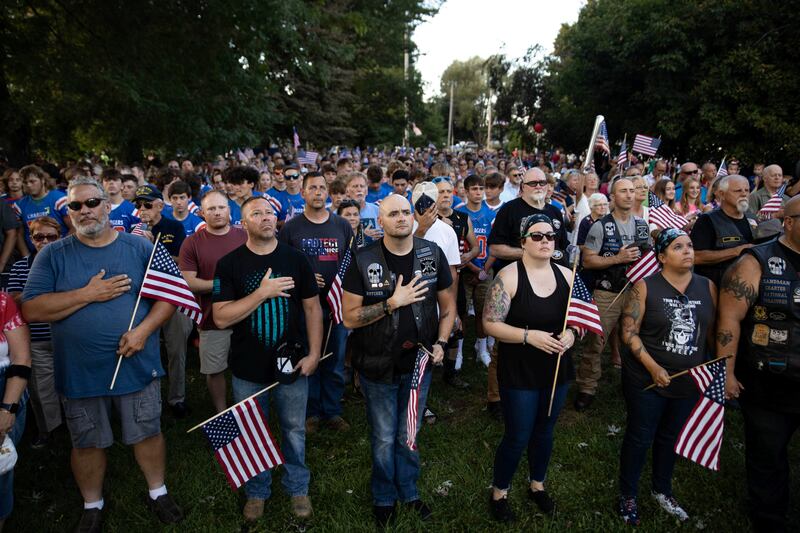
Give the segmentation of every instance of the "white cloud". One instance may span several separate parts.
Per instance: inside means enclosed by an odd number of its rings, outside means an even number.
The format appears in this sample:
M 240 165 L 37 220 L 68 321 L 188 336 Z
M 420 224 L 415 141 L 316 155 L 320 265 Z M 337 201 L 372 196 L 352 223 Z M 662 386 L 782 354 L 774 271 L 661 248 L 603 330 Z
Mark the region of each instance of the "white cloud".
M 505 53 L 508 58 L 520 57 L 533 45 L 540 44 L 546 52 L 552 51 L 554 40 L 562 24 L 574 22 L 586 0 L 567 0 L 553 1 L 531 0 L 446 0 L 436 15 L 416 28 L 413 38 L 420 52 L 416 68 L 421 72 L 425 86 L 425 96 L 430 97 L 438 94 L 441 74 L 455 60 L 464 60 L 477 55 L 485 58 L 496 53 Z

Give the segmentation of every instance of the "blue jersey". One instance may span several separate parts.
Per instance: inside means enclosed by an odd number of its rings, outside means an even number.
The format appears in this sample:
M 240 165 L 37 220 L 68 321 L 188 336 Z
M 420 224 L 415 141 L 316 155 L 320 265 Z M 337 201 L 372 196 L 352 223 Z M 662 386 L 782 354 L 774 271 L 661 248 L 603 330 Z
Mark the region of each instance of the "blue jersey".
M 372 203 L 378 203 L 388 196 L 393 193 L 394 190 L 392 186 L 387 183 L 381 183 L 380 189 L 377 191 L 372 191 L 369 187 L 366 197 L 366 201 Z
M 122 202 L 112 209 L 109 215 L 109 220 L 112 227 L 117 231 L 129 233 L 134 225 L 141 221 L 134 213 L 136 210 L 134 205 L 130 202 L 124 199 Z
M 190 213 L 188 213 L 187 217 L 183 220 L 174 219 L 183 225 L 185 236 L 187 237 L 191 235 L 204 228 L 206 225 L 205 221 L 197 215 Z
M 465 205 L 458 210 L 468 215 L 472 223 L 474 232 L 479 248 L 479 253 L 471 262 L 479 268 L 483 268 L 488 258 L 488 247 L 487 242 L 496 214 L 484 201 L 478 211 L 472 211 Z
M 62 237 L 67 235 L 68 227 L 64 221 L 67 216 L 67 196 L 61 191 L 54 190 L 48 192 L 43 198 L 36 200 L 27 195 L 16 201 L 13 208 L 21 220 L 24 231 L 25 240 L 29 249 L 32 253 L 36 250 L 30 238 L 29 223 L 37 218 L 45 216 L 51 217 L 58 221 L 62 229 Z
M 294 194 L 290 194 L 285 190 L 271 194 L 272 198 L 278 201 L 280 205 L 280 211 L 276 213 L 279 220 L 287 220 L 304 212 L 305 201 L 300 193 Z

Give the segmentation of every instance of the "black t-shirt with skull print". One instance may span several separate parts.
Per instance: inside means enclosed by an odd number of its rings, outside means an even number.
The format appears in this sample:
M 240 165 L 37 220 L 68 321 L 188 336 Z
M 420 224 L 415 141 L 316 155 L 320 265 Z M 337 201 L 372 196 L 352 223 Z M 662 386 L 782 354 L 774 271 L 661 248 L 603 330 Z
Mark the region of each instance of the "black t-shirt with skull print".
M 708 279 L 695 274 L 684 293 L 678 291 L 659 272 L 645 279 L 647 290 L 646 302 L 639 334 L 645 348 L 652 358 L 671 375 L 708 361 L 708 332 L 713 330 L 715 312 Z M 653 380 L 646 368 L 627 351 L 623 359 L 623 378 L 636 387 L 643 388 L 651 384 Z M 696 394 L 697 390 L 691 377 L 685 375 L 672 380 L 668 387 L 653 389 L 667 398 L 685 398 Z

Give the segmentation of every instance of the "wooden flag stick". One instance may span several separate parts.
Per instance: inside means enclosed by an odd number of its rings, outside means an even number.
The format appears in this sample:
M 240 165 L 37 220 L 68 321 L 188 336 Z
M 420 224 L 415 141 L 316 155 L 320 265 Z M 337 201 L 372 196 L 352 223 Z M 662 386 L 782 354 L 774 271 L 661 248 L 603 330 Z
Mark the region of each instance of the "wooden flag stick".
M 202 422 L 194 426 L 186 431 L 189 433 L 201 427 L 211 421 L 234 409 L 237 406 L 247 401 L 268 391 L 278 385 L 278 380 L 270 385 L 264 388 L 226 409 L 214 415 Z M 320 358 L 320 362 L 332 355 L 332 351 Z
M 141 293 L 144 283 L 144 278 L 139 290 L 139 291 L 127 332 L 132 330 L 135 318 L 141 299 Z M 119 354 L 115 371 L 113 375 L 109 390 L 113 390 L 120 369 L 123 356 Z M 155 239 L 155 243 L 151 252 L 150 258 L 149 258 L 145 272 L 145 278 L 147 272 L 150 268 L 153 259 L 157 244 L 159 241 L 161 233 L 159 232 Z
M 732 357 L 730 354 L 725 356 L 721 356 L 717 358 L 700 364 L 688 369 L 679 372 L 668 377 L 671 379 L 682 376 L 688 373 L 693 369 L 701 367 Z M 654 383 L 645 388 L 644 391 L 650 390 L 657 385 Z
M 573 295 L 573 289 L 575 281 L 576 272 L 579 261 L 579 257 L 576 257 L 573 265 L 571 282 L 570 283 L 570 292 L 568 300 L 567 307 L 563 324 L 561 335 L 565 333 L 567 327 L 567 323 L 569 312 L 569 307 L 571 303 Z M 550 417 L 554 400 L 554 396 L 557 383 L 557 378 L 559 371 L 562 354 L 558 354 L 557 362 L 551 392 L 551 394 L 548 411 L 548 417 Z
M 607 312 L 616 302 L 625 291 L 631 283 L 629 279 L 623 288 L 605 310 L 604 312 Z

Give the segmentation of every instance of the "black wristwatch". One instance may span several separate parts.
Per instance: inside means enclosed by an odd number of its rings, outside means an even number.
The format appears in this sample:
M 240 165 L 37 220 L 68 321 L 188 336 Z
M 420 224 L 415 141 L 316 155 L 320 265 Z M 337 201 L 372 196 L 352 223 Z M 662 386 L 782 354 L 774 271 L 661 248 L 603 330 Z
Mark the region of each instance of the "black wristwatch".
M 0 403 L 0 410 L 4 410 L 12 414 L 16 414 L 19 408 L 19 403 Z
M 444 353 L 447 353 L 448 347 L 448 342 L 446 341 L 441 340 L 437 340 L 435 344 L 436 344 L 442 347 Z

